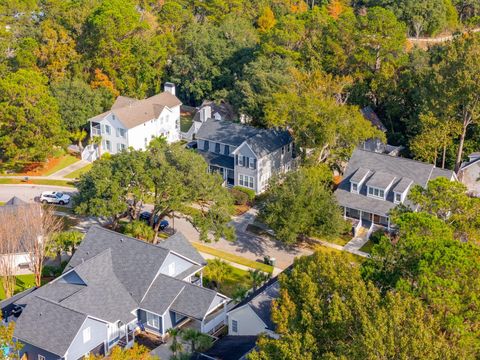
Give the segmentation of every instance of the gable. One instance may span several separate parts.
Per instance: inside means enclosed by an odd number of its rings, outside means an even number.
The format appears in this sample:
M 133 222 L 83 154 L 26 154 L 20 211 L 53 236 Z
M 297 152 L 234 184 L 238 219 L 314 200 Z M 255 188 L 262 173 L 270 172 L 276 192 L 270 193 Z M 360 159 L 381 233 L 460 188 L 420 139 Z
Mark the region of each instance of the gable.
M 252 158 L 257 158 L 256 154 L 253 152 L 249 145 L 245 142 L 244 142 L 234 151 L 236 155 L 242 156 L 246 156 Z
M 175 277 L 180 274 L 194 265 L 194 264 L 179 256 L 171 252 L 170 252 L 165 259 L 159 271 L 162 274 L 170 276 Z

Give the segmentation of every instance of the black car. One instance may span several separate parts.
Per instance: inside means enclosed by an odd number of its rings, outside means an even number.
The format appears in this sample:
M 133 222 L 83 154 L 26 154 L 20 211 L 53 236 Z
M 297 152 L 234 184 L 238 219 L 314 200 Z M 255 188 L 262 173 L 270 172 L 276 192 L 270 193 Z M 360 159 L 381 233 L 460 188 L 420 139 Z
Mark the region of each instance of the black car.
M 139 220 L 144 221 L 149 224 L 150 224 L 150 220 L 152 215 L 152 213 L 147 211 L 146 212 L 142 212 L 139 217 Z M 163 230 L 169 226 L 169 224 L 167 220 L 161 220 L 160 222 L 159 229 L 162 230 Z M 155 215 L 154 222 L 155 226 L 157 224 L 160 219 L 158 215 Z
M 198 146 L 197 141 L 192 141 L 188 143 L 187 142 L 186 147 L 188 149 L 197 149 Z

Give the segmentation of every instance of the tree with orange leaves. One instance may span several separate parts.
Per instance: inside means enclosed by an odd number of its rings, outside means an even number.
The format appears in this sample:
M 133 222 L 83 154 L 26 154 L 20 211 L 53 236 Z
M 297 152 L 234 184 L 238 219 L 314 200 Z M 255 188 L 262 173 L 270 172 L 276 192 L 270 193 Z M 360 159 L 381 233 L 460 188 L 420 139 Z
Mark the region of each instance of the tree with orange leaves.
M 89 85 L 93 88 L 91 89 L 104 88 L 106 89 L 115 97 L 119 96 L 119 92 L 115 87 L 113 83 L 106 74 L 103 73 L 102 70 L 97 68 L 94 72 L 94 78 Z

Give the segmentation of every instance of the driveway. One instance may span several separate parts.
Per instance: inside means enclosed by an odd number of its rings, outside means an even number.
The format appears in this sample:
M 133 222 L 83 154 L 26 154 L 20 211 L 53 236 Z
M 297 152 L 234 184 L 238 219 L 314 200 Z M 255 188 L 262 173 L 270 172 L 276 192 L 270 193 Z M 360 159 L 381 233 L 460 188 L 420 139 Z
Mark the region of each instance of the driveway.
M 71 187 L 54 186 L 40 185 L 33 185 L 27 184 L 23 185 L 19 184 L 17 185 L 0 185 L 0 201 L 5 202 L 14 196 L 16 196 L 25 201 L 30 202 L 34 202 L 36 198 L 40 196 L 43 191 L 61 191 L 71 195 L 78 191 Z

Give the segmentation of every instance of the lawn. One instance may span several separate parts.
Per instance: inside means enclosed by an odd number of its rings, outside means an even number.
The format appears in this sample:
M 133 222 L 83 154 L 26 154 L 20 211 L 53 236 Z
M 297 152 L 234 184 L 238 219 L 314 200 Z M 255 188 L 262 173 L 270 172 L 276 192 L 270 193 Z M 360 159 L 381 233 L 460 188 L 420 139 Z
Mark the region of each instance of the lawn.
M 193 122 L 193 117 L 188 115 L 181 115 L 180 122 L 180 128 L 182 132 L 188 132 Z
M 21 180 L 23 179 L 7 178 L 0 178 L 0 184 L 30 184 L 43 185 L 62 186 L 75 188 L 73 181 L 60 180 L 38 179 L 30 179 L 27 181 Z
M 35 281 L 33 273 L 28 275 L 21 275 L 17 276 L 17 282 L 15 290 L 15 293 L 18 293 L 34 286 L 35 285 Z M 5 294 L 3 288 L 0 283 L 0 300 L 6 299 L 5 298 Z M 1 280 L 0 278 L 0 282 L 1 284 Z
M 360 251 L 367 252 L 365 253 L 370 253 L 372 249 L 375 244 L 372 241 L 368 240 L 370 241 L 366 241 L 368 242 L 364 244 L 362 248 L 360 248 Z
M 49 176 L 62 169 L 79 161 L 79 159 L 71 155 L 67 154 L 59 158 L 53 159 L 52 158 L 51 162 L 55 161 L 55 163 L 51 166 L 47 166 L 46 171 L 41 175 L 45 176 Z
M 87 172 L 92 168 L 93 164 L 89 164 L 85 166 L 70 173 L 65 176 L 65 178 L 74 179 L 78 178 L 83 174 Z
M 326 242 L 327 242 L 336 244 L 341 246 L 345 246 L 351 239 L 352 241 L 352 235 L 350 234 L 341 234 L 343 235 L 329 237 L 321 238 L 319 239 Z
M 273 270 L 272 266 L 255 261 L 251 260 L 226 252 L 195 242 L 192 242 L 192 244 L 198 251 L 206 253 L 228 261 L 232 262 L 252 268 L 260 270 L 264 272 L 272 274 Z
M 342 253 L 343 254 L 353 263 L 360 264 L 366 259 L 362 257 L 348 252 L 339 250 L 321 245 L 317 245 L 314 250 L 322 252 L 326 254 L 338 253 Z
M 220 285 L 218 291 L 223 294 L 231 298 L 234 296 L 235 290 L 242 286 L 247 289 L 252 289 L 252 281 L 250 277 L 249 272 L 232 266 L 230 266 L 231 270 L 230 274 L 226 278 Z M 204 276 L 204 281 L 209 279 Z

